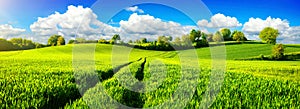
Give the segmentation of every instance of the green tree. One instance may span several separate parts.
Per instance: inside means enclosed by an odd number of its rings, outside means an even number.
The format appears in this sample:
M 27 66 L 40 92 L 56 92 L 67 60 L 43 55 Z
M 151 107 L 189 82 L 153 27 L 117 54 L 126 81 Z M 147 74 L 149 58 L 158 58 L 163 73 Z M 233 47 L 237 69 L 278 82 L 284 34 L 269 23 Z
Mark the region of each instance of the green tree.
M 159 36 L 157 40 L 157 43 L 160 45 L 165 45 L 169 43 L 170 40 L 171 42 L 172 38 L 173 37 L 167 36 Z
M 246 39 L 244 33 L 240 31 L 235 31 L 232 38 L 233 38 L 233 40 L 240 42 L 241 41 L 245 41 Z
M 1 51 L 15 50 L 16 49 L 15 45 L 9 41 L 8 41 L 5 39 L 0 38 L 0 51 Z
M 22 38 L 14 38 L 10 39 L 10 43 L 11 41 L 12 43 L 17 45 L 22 46 L 23 44 L 24 43 Z
M 57 40 L 57 46 L 64 45 L 65 45 L 65 39 L 63 37 L 59 37 Z
M 145 38 L 143 38 L 139 41 L 142 43 L 147 43 L 147 39 Z
M 104 39 L 100 39 L 99 41 L 98 39 L 98 43 L 107 44 L 109 42 Z
M 223 40 L 222 37 L 221 33 L 222 32 L 218 31 L 214 34 L 213 39 L 213 41 L 217 42 L 221 42 Z
M 65 41 L 63 37 L 64 36 L 58 35 L 52 35 L 48 40 L 48 45 L 53 46 L 65 45 Z
M 191 43 L 190 36 L 188 35 L 183 35 L 181 38 L 182 44 L 183 46 L 187 46 L 188 47 L 192 46 L 192 41 Z
M 121 39 L 121 38 L 119 34 L 115 34 L 112 38 L 110 42 L 111 44 L 118 43 L 118 41 L 122 40 Z
M 32 49 L 36 48 L 36 44 L 30 40 L 19 38 L 13 38 L 9 40 L 10 42 L 14 44 L 17 48 L 18 49 Z
M 176 37 L 174 40 L 174 44 L 177 45 L 181 45 L 181 41 L 180 37 Z
M 213 34 L 210 33 L 205 35 L 207 35 L 207 37 L 206 37 L 208 42 L 213 42 Z
M 172 36 L 168 36 L 166 37 L 168 42 L 173 40 L 173 37 Z
M 201 36 L 201 32 L 202 31 L 198 30 L 193 29 L 192 31 L 191 29 L 190 35 L 190 39 L 192 43 L 199 41 Z
M 76 40 L 72 39 L 68 41 L 68 44 L 74 44 L 76 42 L 74 41 Z
M 228 41 L 231 40 L 231 33 L 230 29 L 226 28 L 221 29 L 220 31 L 222 35 L 224 40 Z
M 273 46 L 272 52 L 273 58 L 278 60 L 279 59 L 283 59 L 284 55 L 284 48 L 283 44 L 277 44 Z
M 271 27 L 267 27 L 265 28 L 260 32 L 259 36 L 262 40 L 263 41 L 264 41 L 269 44 L 276 44 L 276 38 L 277 38 L 279 34 L 278 30 Z

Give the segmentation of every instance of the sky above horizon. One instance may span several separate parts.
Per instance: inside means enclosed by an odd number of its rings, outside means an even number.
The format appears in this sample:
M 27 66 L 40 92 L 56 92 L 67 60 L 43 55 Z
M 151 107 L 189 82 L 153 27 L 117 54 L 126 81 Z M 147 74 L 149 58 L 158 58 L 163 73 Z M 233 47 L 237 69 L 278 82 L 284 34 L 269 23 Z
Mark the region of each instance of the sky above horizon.
M 143 37 L 154 39 L 160 35 L 167 35 L 175 37 L 179 37 L 184 34 L 186 34 L 192 29 L 198 29 L 208 33 L 212 33 L 221 28 L 230 28 L 232 31 L 235 30 L 243 31 L 248 39 L 256 40 L 260 31 L 265 27 L 272 27 L 278 29 L 281 33 L 278 39 L 278 43 L 300 43 L 300 13 L 297 12 L 300 8 L 298 0 L 253 0 L 249 1 L 243 0 L 192 0 L 189 2 L 182 0 L 177 0 L 175 4 L 173 0 L 167 0 L 162 2 L 158 0 L 152 0 L 152 2 L 146 2 L 148 0 L 140 0 L 145 2 L 139 2 L 136 5 L 129 0 L 80 0 L 0 0 L 0 38 L 4 38 L 8 39 L 16 37 L 21 37 L 44 43 L 53 34 L 61 34 L 68 40 L 76 37 L 84 37 L 88 39 L 97 39 L 101 38 L 108 39 L 114 34 L 120 34 L 123 40 L 134 40 Z

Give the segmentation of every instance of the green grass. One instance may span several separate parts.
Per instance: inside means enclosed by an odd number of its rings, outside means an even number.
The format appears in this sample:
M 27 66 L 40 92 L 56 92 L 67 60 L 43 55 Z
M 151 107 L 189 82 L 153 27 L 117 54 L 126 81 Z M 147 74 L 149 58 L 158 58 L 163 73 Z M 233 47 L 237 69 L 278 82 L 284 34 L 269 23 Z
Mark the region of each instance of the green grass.
M 52 47 L 30 50 L 18 51 L 0 52 L 0 108 L 63 108 L 88 107 L 86 101 L 91 101 L 97 94 L 103 85 L 104 85 L 108 94 L 118 101 L 127 105 L 135 107 L 151 107 L 167 101 L 172 103 L 168 100 L 177 88 L 179 83 L 178 79 L 183 73 L 188 77 L 197 72 L 187 72 L 180 72 L 181 67 L 179 56 L 182 52 L 192 53 L 193 50 L 177 51 L 151 51 L 136 49 L 120 46 L 115 46 L 99 44 L 95 45 L 91 44 L 84 44 L 80 45 L 71 45 L 56 47 Z M 226 70 L 224 82 L 219 94 L 212 105 L 212 108 L 232 108 L 236 107 L 245 108 L 299 108 L 300 90 L 300 65 L 299 61 L 246 61 L 234 60 L 258 56 L 259 54 L 267 55 L 271 55 L 271 51 L 272 45 L 253 43 L 247 43 L 243 44 L 238 44 L 226 45 Z M 192 54 L 183 55 L 188 59 L 182 61 L 186 62 L 195 67 L 194 63 L 199 62 L 201 69 L 199 81 L 191 81 L 198 83 L 197 90 L 195 94 L 191 96 L 191 101 L 187 101 L 186 108 L 192 108 L 199 107 L 209 80 L 212 63 L 211 56 L 211 51 L 215 48 L 200 48 L 195 50 L 199 58 L 192 58 Z M 137 77 L 143 81 L 154 80 L 164 80 L 147 84 L 147 86 L 152 86 L 158 89 L 151 92 L 142 94 L 133 92 L 129 90 L 117 79 L 117 75 L 126 74 L 130 74 L 124 68 L 128 65 L 131 70 L 133 77 Z M 94 68 L 95 73 L 78 72 L 74 72 L 72 65 L 74 64 L 72 60 L 79 60 L 79 67 Z M 286 45 L 285 53 L 291 53 L 300 52 L 300 45 Z M 95 62 L 95 66 L 84 66 L 89 62 Z M 162 73 L 151 74 L 151 68 Z M 115 75 L 112 71 L 120 66 L 119 70 Z M 147 58 L 145 64 L 142 64 L 144 59 L 136 61 L 141 58 Z M 94 79 L 98 79 L 103 83 L 101 84 L 97 81 L 90 81 Z M 99 105 L 94 101 L 89 103 Z M 73 57 L 72 52 L 78 53 Z M 82 98 L 80 92 L 85 93 Z M 81 85 L 77 85 L 76 82 L 81 82 Z M 176 106 L 186 105 L 180 103 Z M 156 78 L 158 76 L 167 78 Z M 88 82 L 90 85 L 83 85 Z M 95 51 L 95 56 L 91 54 Z M 77 50 L 73 51 L 75 46 Z M 209 101 L 208 98 L 203 100 Z M 143 71 L 139 70 L 143 67 Z M 91 53 L 85 53 L 91 51 Z

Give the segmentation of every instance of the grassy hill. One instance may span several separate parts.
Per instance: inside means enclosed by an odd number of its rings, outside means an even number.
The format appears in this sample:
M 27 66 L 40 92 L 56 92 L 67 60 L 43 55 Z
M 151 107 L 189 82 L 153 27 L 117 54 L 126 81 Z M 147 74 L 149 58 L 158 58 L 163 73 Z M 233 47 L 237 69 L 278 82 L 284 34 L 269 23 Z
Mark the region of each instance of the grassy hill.
M 168 99 L 170 94 L 175 92 L 181 72 L 179 54 L 185 52 L 190 53 L 194 50 L 176 51 L 151 51 L 136 49 L 132 49 L 127 47 L 97 44 L 98 45 L 88 44 L 71 45 L 30 50 L 18 51 L 0 52 L 0 108 L 57 108 L 61 107 L 70 108 L 74 108 L 87 107 L 87 104 L 82 99 L 92 99 L 102 85 L 97 82 L 101 81 L 105 87 L 116 100 L 133 107 L 150 107 L 159 104 Z M 257 106 L 266 108 L 271 107 L 282 107 L 299 108 L 300 104 L 297 100 L 291 98 L 299 98 L 300 88 L 300 65 L 299 61 L 246 61 L 234 60 L 262 55 L 270 55 L 272 46 L 265 44 L 247 44 L 230 45 L 226 45 L 226 68 L 225 79 L 221 91 L 212 107 L 217 108 L 248 107 L 258 108 Z M 149 68 L 152 64 L 162 73 L 157 76 L 166 74 L 166 79 L 158 89 L 152 93 L 147 93 L 143 94 L 133 93 L 120 85 L 115 75 L 128 74 L 126 67 L 130 68 L 134 75 L 138 75 L 142 81 L 151 80 L 151 69 Z M 195 50 L 199 58 L 188 58 L 184 60 L 190 63 L 199 62 L 201 67 L 201 81 L 193 81 L 200 83 L 197 87 L 197 93 L 195 93 L 190 101 L 188 101 L 187 107 L 199 107 L 210 76 L 211 66 L 211 51 L 214 48 L 200 48 Z M 95 73 L 80 72 L 76 72 L 72 69 L 74 64 L 73 60 L 78 61 L 80 66 L 77 67 L 85 67 L 86 62 L 95 62 Z M 286 45 L 285 53 L 300 52 L 300 45 Z M 188 77 L 194 72 L 185 72 Z M 140 99 L 130 98 L 131 95 Z M 82 93 L 88 93 L 81 98 Z M 156 62 L 164 62 L 162 65 Z M 100 81 L 91 81 L 95 79 Z M 274 100 L 270 98 L 279 98 Z M 83 84 L 75 84 L 79 82 Z M 235 85 L 235 88 L 230 87 Z M 267 91 L 271 93 L 264 93 Z

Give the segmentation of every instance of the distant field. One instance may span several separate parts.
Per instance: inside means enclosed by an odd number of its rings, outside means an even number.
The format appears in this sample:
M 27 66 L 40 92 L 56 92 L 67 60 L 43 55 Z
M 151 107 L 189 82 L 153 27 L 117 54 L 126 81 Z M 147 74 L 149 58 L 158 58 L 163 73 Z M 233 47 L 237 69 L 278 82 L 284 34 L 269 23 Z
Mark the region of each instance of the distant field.
M 180 52 L 174 51 L 167 52 L 163 51 L 151 51 L 136 49 L 131 49 L 127 47 L 117 46 L 117 51 L 112 56 L 112 46 L 99 44 L 95 45 L 76 45 L 79 58 L 85 59 L 87 56 L 81 53 L 96 47 L 95 52 L 95 67 L 96 75 L 80 73 L 74 75 L 74 71 L 72 66 L 73 52 L 74 45 L 70 45 L 57 47 L 51 47 L 32 50 L 0 52 L 0 108 L 88 108 L 88 105 L 109 107 L 111 106 L 105 104 L 94 98 L 102 94 L 99 90 L 104 86 L 109 95 L 117 101 L 132 107 L 150 107 L 158 105 L 168 100 L 177 88 L 182 72 L 180 72 L 181 66 L 178 56 Z M 225 77 L 224 82 L 219 94 L 212 105 L 212 108 L 284 108 L 300 108 L 300 74 L 300 61 L 245 61 L 233 60 L 252 57 L 260 55 L 270 55 L 272 46 L 265 44 L 248 44 L 226 45 L 226 52 L 227 56 Z M 186 104 L 187 108 L 199 108 L 210 77 L 211 65 L 211 48 L 200 48 L 196 50 L 199 58 L 191 58 L 188 60 L 192 63 L 198 61 L 201 67 L 201 77 L 196 81 L 191 81 L 198 83 L 195 94 L 191 96 L 192 99 Z M 152 92 L 146 93 L 136 93 L 129 90 L 122 86 L 116 77 L 119 75 L 132 73 L 134 77 L 143 81 L 151 79 L 149 65 L 156 66 L 157 70 L 162 74 L 166 74 L 166 78 L 160 86 L 157 82 L 158 89 Z M 286 45 L 285 53 L 300 52 L 300 45 Z M 96 77 L 103 83 L 93 82 L 88 79 Z M 111 65 L 113 56 L 119 57 L 116 63 L 114 60 L 114 66 Z M 89 83 L 89 85 L 76 85 L 76 80 L 80 80 L 81 83 Z M 166 66 L 157 63 L 151 64 L 155 60 L 161 60 Z M 78 89 L 79 87 L 81 92 L 86 92 L 82 98 Z M 124 54 L 120 54 L 131 50 L 130 55 Z M 184 72 L 189 77 L 194 75 L 189 75 L 189 71 Z M 130 68 L 131 73 L 125 69 L 126 67 Z M 115 74 L 111 71 L 118 69 Z M 129 63 L 125 57 L 129 57 Z M 177 104 L 180 106 L 185 104 Z M 87 103 L 84 101 L 91 101 Z

